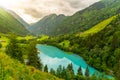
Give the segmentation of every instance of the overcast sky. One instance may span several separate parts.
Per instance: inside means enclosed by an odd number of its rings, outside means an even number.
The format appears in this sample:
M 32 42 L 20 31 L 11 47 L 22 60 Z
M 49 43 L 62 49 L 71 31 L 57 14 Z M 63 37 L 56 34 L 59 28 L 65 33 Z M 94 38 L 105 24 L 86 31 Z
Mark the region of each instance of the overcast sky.
M 2 6 L 11 10 L 15 12 L 26 21 L 26 22 L 31 23 L 35 22 L 39 20 L 45 16 L 53 13 L 60 14 L 71 15 L 75 13 L 75 12 L 80 10 L 86 7 L 87 7 L 92 4 L 100 0 L 0 0 L 0 6 Z

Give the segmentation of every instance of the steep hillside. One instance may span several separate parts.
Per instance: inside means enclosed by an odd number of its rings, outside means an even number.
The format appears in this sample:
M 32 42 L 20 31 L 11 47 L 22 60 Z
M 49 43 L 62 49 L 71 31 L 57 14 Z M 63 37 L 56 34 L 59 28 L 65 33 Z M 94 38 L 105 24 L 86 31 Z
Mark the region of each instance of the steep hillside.
M 77 35 L 75 36 L 86 37 L 90 35 L 93 35 L 98 32 L 104 29 L 112 20 L 116 18 L 116 16 L 114 16 L 110 18 L 103 21 L 98 24 L 87 30 L 82 33 L 77 33 Z
M 4 9 L 2 8 L 0 8 L 0 32 L 4 33 L 13 32 L 19 35 L 25 35 L 29 34 L 29 31 L 25 28 L 23 24 L 22 24 L 10 14 Z
M 40 41 L 40 43 L 43 43 L 56 46 L 66 51 L 71 52 L 77 53 L 77 54 L 81 56 L 86 60 L 88 64 L 94 67 L 100 71 L 106 72 L 106 73 L 114 76 L 119 80 L 120 76 L 119 74 L 120 70 L 119 68 L 120 62 L 119 63 L 120 58 L 117 56 L 120 56 L 120 23 L 120 15 L 116 16 L 114 16 L 110 18 L 105 20 L 88 30 L 82 33 L 70 34 L 66 35 L 62 35 L 58 37 L 46 39 L 47 40 Z
M 79 11 L 73 15 L 67 18 L 59 25 L 58 25 L 57 29 L 58 30 L 53 32 L 57 34 L 56 35 L 62 34 L 69 33 L 81 32 L 86 30 L 90 28 L 103 20 L 108 18 L 114 15 L 115 15 L 115 14 L 120 12 L 120 7 L 119 3 L 120 5 L 120 0 L 101 0 L 101 1 L 96 3 L 92 5 L 87 8 L 80 11 Z
M 0 54 L 0 80 L 24 80 L 22 79 L 27 80 L 61 80 L 52 75 L 48 73 L 45 73 L 38 70 L 33 67 L 27 66 L 20 63 L 19 61 L 11 59 L 10 57 L 5 54 L 1 53 Z
M 14 17 L 22 24 L 28 29 L 30 25 L 26 22 L 19 16 L 14 12 L 10 10 L 7 10 L 8 12 L 9 13 Z
M 57 28 L 60 23 L 61 25 L 61 22 L 67 17 L 63 15 L 62 14 L 57 16 L 56 14 L 52 14 L 50 15 L 49 15 L 45 17 L 36 23 L 31 25 L 32 26 L 28 29 L 33 33 L 39 35 L 45 34 L 46 35 L 50 35 L 50 36 L 54 35 L 54 31 L 56 31 L 56 27 Z
M 31 66 L 26 65 L 23 63 L 22 63 L 16 59 L 12 57 L 9 55 L 9 56 L 7 55 L 5 49 L 6 51 L 6 46 L 7 46 L 9 42 L 9 38 L 4 36 L 7 36 L 4 34 L 0 34 L 0 45 L 2 44 L 2 46 L 0 46 L 0 76 L 0 80 L 62 80 L 48 73 L 43 72 Z M 30 38 L 26 37 L 24 38 L 28 38 L 26 40 Z

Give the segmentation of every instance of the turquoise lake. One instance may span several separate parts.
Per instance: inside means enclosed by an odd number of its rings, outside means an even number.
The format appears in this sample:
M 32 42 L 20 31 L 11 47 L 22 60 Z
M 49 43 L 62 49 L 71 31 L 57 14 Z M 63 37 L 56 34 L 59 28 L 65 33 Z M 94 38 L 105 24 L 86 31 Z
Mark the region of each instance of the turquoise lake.
M 93 67 L 89 66 L 88 65 L 83 58 L 75 54 L 69 54 L 57 48 L 57 47 L 45 45 L 38 44 L 37 47 L 37 48 L 40 52 L 40 54 L 38 56 L 40 57 L 41 61 L 43 64 L 43 65 L 47 65 L 48 66 L 48 70 L 50 70 L 52 67 L 55 71 L 57 69 L 59 65 L 61 65 L 67 67 L 68 64 L 72 63 L 73 64 L 73 68 L 75 73 L 76 74 L 79 67 L 81 66 L 82 68 L 83 75 L 85 71 L 87 66 L 89 67 L 89 69 L 90 75 L 94 74 L 96 72 L 100 73 L 98 74 L 101 75 L 101 73 L 95 69 Z M 105 75 L 105 77 L 109 78 L 113 78 L 111 76 Z

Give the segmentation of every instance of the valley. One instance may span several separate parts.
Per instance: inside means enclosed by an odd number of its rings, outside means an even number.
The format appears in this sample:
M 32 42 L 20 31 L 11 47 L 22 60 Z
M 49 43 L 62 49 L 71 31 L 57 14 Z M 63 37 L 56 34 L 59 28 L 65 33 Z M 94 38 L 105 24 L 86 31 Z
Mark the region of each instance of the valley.
M 89 6 L 83 9 L 78 11 L 71 15 L 59 14 L 54 13 L 49 15 L 45 16 L 36 22 L 34 23 L 28 23 L 23 19 L 15 12 L 6 8 L 0 7 L 0 80 L 119 80 L 120 78 L 120 35 L 120 0 L 101 0 L 96 2 Z M 31 13 L 34 11 L 34 18 L 39 19 L 36 16 L 37 11 L 33 10 Z M 30 15 L 27 15 L 29 19 L 31 19 Z M 38 16 L 43 14 L 37 14 Z M 21 12 L 28 13 L 23 11 Z

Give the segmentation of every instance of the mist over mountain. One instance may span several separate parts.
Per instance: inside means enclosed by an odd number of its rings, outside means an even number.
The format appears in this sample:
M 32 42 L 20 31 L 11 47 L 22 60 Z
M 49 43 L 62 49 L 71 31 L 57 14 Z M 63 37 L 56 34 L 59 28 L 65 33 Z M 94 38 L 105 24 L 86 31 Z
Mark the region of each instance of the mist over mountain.
M 27 30 L 28 29 L 30 25 L 25 21 L 18 15 L 14 12 L 10 10 L 7 10 L 10 14 L 16 18 L 20 23 L 24 25 L 24 28 L 25 26 Z
M 26 35 L 31 33 L 26 29 L 24 25 L 18 21 L 19 20 L 15 18 L 12 14 L 8 13 L 7 9 L 3 8 L 0 8 L 0 32 L 5 33 L 13 32 L 14 33 L 20 35 Z
M 55 32 L 58 27 L 58 25 L 60 25 L 63 20 L 67 18 L 68 17 L 62 14 L 59 15 L 53 14 L 50 15 L 46 16 L 42 19 L 36 23 L 32 24 L 29 29 L 31 32 L 32 33 L 34 33 L 36 35 L 47 35 L 51 36 L 54 35 L 54 30 Z
M 6 0 L 1 0 L 0 3 L 1 7 L 0 8 L 0 80 L 119 80 L 120 78 L 120 0 L 62 0 L 10 0 L 6 2 Z M 38 22 L 32 23 L 34 21 Z M 8 6 L 10 9 L 9 11 Z
M 38 35 L 43 34 L 51 35 L 53 36 L 63 34 L 74 33 L 78 32 L 82 32 L 88 29 L 97 24 L 103 20 L 104 20 L 118 13 L 119 13 L 120 5 L 119 6 L 120 1 L 118 0 L 112 0 L 108 1 L 110 0 L 105 1 L 107 0 L 104 0 L 97 2 L 90 6 L 84 9 L 77 12 L 71 16 L 69 16 L 61 20 L 60 20 L 61 18 L 59 19 L 60 21 L 57 20 L 58 18 L 54 18 L 54 23 L 48 21 L 53 21 L 51 19 L 53 18 L 51 17 L 47 18 L 47 20 L 45 20 L 44 18 L 39 21 L 40 22 L 35 23 L 35 25 L 38 25 L 34 27 L 34 24 L 31 28 L 31 32 L 33 32 L 33 33 Z M 41 25 L 44 19 L 45 22 L 44 22 L 45 24 Z M 49 28 L 46 28 L 46 25 L 47 23 L 47 27 Z M 51 33 L 51 29 L 53 29 L 52 31 Z M 50 25 L 52 24 L 55 26 Z

